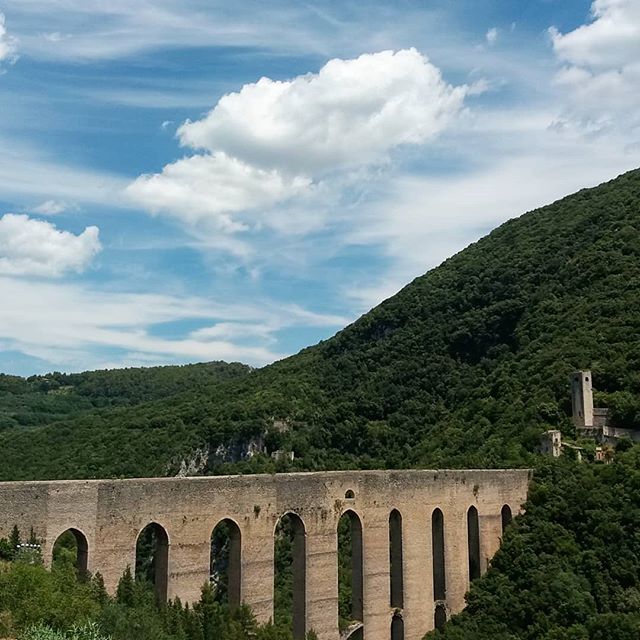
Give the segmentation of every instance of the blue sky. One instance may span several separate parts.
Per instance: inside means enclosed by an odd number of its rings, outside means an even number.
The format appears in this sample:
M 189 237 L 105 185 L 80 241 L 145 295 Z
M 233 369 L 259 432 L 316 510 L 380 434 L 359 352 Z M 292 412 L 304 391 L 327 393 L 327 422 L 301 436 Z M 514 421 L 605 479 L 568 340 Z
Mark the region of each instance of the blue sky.
M 0 371 L 22 374 L 225 359 L 262 365 L 328 337 L 410 281 L 509 218 L 640 165 L 640 3 L 636 0 L 498 0 L 349 2 L 221 2 L 213 0 L 0 0 L 0 327 Z

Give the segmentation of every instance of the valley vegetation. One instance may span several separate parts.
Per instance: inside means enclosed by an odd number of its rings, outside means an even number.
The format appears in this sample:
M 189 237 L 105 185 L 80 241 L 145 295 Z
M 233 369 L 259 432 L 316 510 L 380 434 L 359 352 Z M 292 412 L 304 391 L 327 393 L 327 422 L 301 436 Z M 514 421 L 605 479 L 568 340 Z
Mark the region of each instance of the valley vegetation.
M 100 575 L 78 575 L 76 568 L 76 553 L 71 536 L 55 549 L 51 570 L 44 568 L 33 534 L 28 544 L 22 544 L 19 531 L 15 527 L 11 539 L 0 540 L 0 637 L 21 640 L 131 640 L 132 636 L 139 640 L 281 640 L 292 640 L 289 622 L 285 615 L 277 624 L 258 625 L 249 609 L 243 606 L 233 609 L 228 606 L 225 589 L 218 589 L 212 584 L 203 585 L 200 601 L 189 607 L 177 600 L 166 603 L 159 603 L 144 567 L 138 568 L 135 580 L 129 568 L 122 577 L 114 597 L 108 595 Z M 314 634 L 310 633 L 307 640 L 313 640 Z

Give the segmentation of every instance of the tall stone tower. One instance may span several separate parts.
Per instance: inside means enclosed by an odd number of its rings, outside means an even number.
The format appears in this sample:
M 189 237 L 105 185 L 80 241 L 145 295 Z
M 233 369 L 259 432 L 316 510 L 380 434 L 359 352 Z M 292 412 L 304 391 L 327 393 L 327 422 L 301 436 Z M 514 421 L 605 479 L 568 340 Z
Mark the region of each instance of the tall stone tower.
M 575 371 L 571 376 L 572 409 L 573 421 L 576 427 L 593 427 L 594 423 L 594 414 L 592 384 L 592 380 L 591 371 Z

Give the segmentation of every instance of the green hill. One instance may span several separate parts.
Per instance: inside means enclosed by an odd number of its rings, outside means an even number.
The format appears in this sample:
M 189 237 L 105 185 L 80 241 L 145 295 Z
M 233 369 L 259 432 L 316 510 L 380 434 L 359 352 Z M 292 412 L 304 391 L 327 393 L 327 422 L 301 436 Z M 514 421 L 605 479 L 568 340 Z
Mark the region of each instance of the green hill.
M 0 429 L 18 426 L 30 426 L 46 424 L 102 408 L 130 406 L 172 396 L 189 388 L 204 393 L 213 384 L 237 378 L 250 372 L 250 367 L 239 363 L 212 362 L 200 364 L 179 366 L 165 366 L 92 371 L 75 374 L 53 373 L 25 378 L 0 373 Z
M 592 368 L 598 392 L 597 404 L 611 407 L 615 422 L 640 428 L 640 316 L 636 307 L 640 281 L 640 169 L 593 189 L 585 190 L 508 222 L 411 284 L 329 340 L 266 368 L 211 384 L 175 384 L 172 389 L 185 388 L 183 393 L 138 396 L 150 402 L 68 416 L 39 426 L 7 426 L 0 433 L 1 479 L 171 474 L 192 451 L 209 454 L 205 473 L 353 467 L 528 465 L 540 431 L 554 425 L 570 432 L 567 374 L 577 368 Z M 267 455 L 237 462 L 248 443 L 258 444 L 264 433 L 266 450 L 291 449 L 296 453 L 294 462 L 274 461 Z

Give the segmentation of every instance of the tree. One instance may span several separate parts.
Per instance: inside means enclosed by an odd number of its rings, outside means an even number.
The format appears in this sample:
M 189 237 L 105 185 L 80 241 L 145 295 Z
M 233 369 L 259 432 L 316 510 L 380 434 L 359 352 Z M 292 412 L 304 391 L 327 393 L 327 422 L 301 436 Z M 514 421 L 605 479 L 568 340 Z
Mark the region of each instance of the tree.
M 127 607 L 133 607 L 135 598 L 134 595 L 135 592 L 134 587 L 134 580 L 132 575 L 130 566 L 127 567 L 123 575 L 119 580 L 116 592 L 116 601 L 121 604 L 125 605 Z
M 20 534 L 18 526 L 14 524 L 10 536 L 9 541 L 11 546 L 14 551 L 15 555 L 20 548 L 22 543 Z

